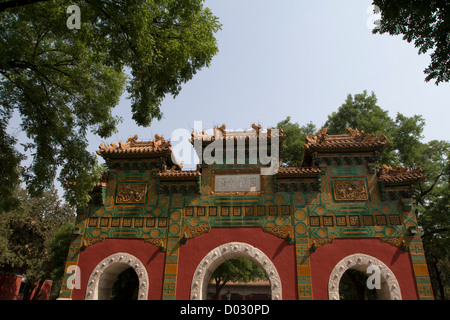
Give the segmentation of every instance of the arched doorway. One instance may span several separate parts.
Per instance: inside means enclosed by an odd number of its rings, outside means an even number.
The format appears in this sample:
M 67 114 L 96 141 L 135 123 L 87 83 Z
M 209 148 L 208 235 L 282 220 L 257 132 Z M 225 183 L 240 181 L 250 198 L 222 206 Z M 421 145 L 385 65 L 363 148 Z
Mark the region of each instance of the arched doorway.
M 331 273 L 328 283 L 328 295 L 330 300 L 340 300 L 339 289 L 341 279 L 345 272 L 350 269 L 359 271 L 367 275 L 368 268 L 372 266 L 372 270 L 375 266 L 379 271 L 380 281 L 380 285 L 379 289 L 375 289 L 376 291 L 378 300 L 401 300 L 402 298 L 400 288 L 397 279 L 391 270 L 382 262 L 376 258 L 368 255 L 357 253 L 346 257 L 337 264 L 336 265 Z
M 217 267 L 212 274 L 208 287 L 208 300 L 239 300 L 258 299 L 271 300 L 271 294 L 270 283 L 263 269 L 249 259 L 241 257 L 227 260 Z
M 127 269 L 132 268 L 136 274 L 139 280 L 139 287 L 137 299 L 140 300 L 147 300 L 148 294 L 148 275 L 146 270 L 141 261 L 132 255 L 127 253 L 118 253 L 110 256 L 101 261 L 94 269 L 89 278 L 85 298 L 87 300 L 107 300 L 111 299 L 111 291 L 114 283 L 119 275 Z
M 246 243 L 234 242 L 229 242 L 231 243 L 224 244 L 210 251 L 199 264 L 194 273 L 191 285 L 191 294 L 190 296 L 192 300 L 205 300 L 207 296 L 208 283 L 214 270 L 225 261 L 241 257 L 248 259 L 254 262 L 263 269 L 270 282 L 271 290 L 271 295 L 273 300 L 282 300 L 282 291 L 281 280 L 275 267 L 269 258 L 260 250 Z
M 129 267 L 118 275 L 112 286 L 111 293 L 111 300 L 137 300 L 138 293 L 139 287 L 139 279 L 136 273 L 133 268 Z
M 378 295 L 375 286 L 369 286 L 367 284 L 368 281 L 373 285 L 373 279 L 370 279 L 368 275 L 362 272 L 355 269 L 350 268 L 345 272 L 341 278 L 339 285 L 339 294 L 340 300 L 378 300 Z

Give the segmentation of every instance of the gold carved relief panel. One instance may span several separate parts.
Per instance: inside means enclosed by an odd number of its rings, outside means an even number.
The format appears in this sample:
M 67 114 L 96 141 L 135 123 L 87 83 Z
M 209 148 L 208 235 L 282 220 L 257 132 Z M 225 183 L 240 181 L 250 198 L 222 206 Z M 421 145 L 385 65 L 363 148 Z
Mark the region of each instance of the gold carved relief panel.
M 365 179 L 332 179 L 333 185 L 333 195 L 335 201 L 365 201 L 369 200 L 367 187 Z
M 148 183 L 118 183 L 115 201 L 116 204 L 143 204 L 145 203 L 148 186 Z

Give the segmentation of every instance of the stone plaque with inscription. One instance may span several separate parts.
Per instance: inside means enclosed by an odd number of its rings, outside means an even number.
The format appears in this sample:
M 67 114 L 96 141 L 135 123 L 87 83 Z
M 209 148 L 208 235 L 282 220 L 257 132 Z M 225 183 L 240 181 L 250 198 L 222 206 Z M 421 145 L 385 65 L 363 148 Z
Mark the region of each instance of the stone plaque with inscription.
M 261 191 L 260 174 L 238 174 L 234 175 L 215 175 L 215 184 L 214 188 L 215 192 L 257 192 Z

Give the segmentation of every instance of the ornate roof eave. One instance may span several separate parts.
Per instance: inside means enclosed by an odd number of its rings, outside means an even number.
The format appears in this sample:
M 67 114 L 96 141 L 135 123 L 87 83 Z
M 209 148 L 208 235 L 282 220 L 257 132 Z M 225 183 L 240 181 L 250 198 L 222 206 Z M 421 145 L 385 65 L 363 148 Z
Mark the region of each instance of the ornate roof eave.
M 137 141 L 138 137 L 137 135 L 128 139 L 126 143 L 121 142 L 117 143 L 113 143 L 109 145 L 101 144 L 97 153 L 98 154 L 105 158 L 112 158 L 135 157 L 156 157 L 167 154 L 171 154 L 171 141 L 165 141 L 164 136 L 155 135 L 155 139 L 151 141 Z
M 174 162 L 172 155 L 171 142 L 164 139 L 164 137 L 156 134 L 154 140 L 148 141 L 137 141 L 138 137 L 137 135 L 128 139 L 126 143 L 121 142 L 109 144 L 101 144 L 98 151 L 96 151 L 98 155 L 102 156 L 107 162 L 120 162 L 123 160 L 150 160 L 164 163 L 170 166 L 174 165 L 179 167 L 181 170 L 181 165 Z
M 118 159 L 151 159 L 169 156 L 172 154 L 171 150 L 161 150 L 157 151 L 141 150 L 125 150 L 121 152 L 112 152 L 104 153 L 97 151 L 97 154 L 101 156 L 105 159 L 111 160 Z
M 278 179 L 289 178 L 315 178 L 319 176 L 322 170 L 318 167 L 280 167 L 277 172 L 276 176 Z
M 306 136 L 306 141 L 304 145 L 304 150 L 302 162 L 302 166 L 312 166 L 315 158 L 322 158 L 326 157 L 334 159 L 338 154 L 338 157 L 347 157 L 349 153 L 351 157 L 358 157 L 362 158 L 373 157 L 373 156 L 378 157 L 384 149 L 388 147 L 390 144 L 386 139 L 386 135 L 379 135 L 365 134 L 363 130 L 347 128 L 348 134 L 330 135 L 327 134 L 327 129 L 323 128 L 317 132 L 315 136 Z
M 194 172 L 194 170 L 188 171 L 190 170 L 182 171 L 180 167 L 181 166 L 175 166 L 167 170 L 167 167 L 164 167 L 162 171 L 158 172 L 157 176 L 159 177 L 161 181 L 177 181 L 184 180 L 182 181 L 191 180 L 196 181 L 201 175 L 201 171 L 198 166 Z
M 201 170 L 198 165 L 196 171 L 182 171 L 180 166 L 174 166 L 169 169 L 164 165 L 162 170 L 158 172 L 157 177 L 158 177 L 157 184 L 157 192 L 160 194 L 196 194 L 200 193 Z
M 397 167 L 394 169 L 390 166 L 384 165 L 378 169 L 378 181 L 384 183 L 385 186 L 408 186 L 416 183 L 425 179 L 427 177 L 423 174 L 423 170 L 420 168 L 409 169 L 402 167 Z
M 305 150 L 311 153 L 316 152 L 328 152 L 332 153 L 337 152 L 352 152 L 375 151 L 380 151 L 389 146 L 389 142 L 386 141 L 386 135 L 380 135 L 376 136 L 371 134 L 365 134 L 363 130 L 348 128 L 348 134 L 332 135 L 328 135 L 326 127 L 322 129 L 319 130 L 315 136 L 306 136 Z

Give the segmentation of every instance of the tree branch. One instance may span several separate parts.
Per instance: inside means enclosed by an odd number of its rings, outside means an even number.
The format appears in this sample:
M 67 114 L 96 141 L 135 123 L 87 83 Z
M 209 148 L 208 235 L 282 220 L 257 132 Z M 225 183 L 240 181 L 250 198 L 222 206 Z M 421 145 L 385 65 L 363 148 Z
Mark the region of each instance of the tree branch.
M 112 20 L 115 24 L 119 26 L 124 35 L 126 40 L 129 45 L 129 47 L 136 56 L 137 56 L 137 51 L 136 47 L 131 41 L 128 34 L 127 30 L 126 30 L 124 25 L 118 21 L 108 12 L 101 6 L 97 5 L 97 4 L 90 0 L 86 0 L 86 2 L 99 10 L 108 18 Z
M 36 44 L 34 48 L 32 56 L 35 57 L 36 57 L 36 52 L 43 37 L 48 33 L 50 32 L 48 31 L 43 31 L 45 32 L 41 32 L 38 36 L 37 41 L 36 39 Z
M 420 196 L 423 197 L 428 194 L 428 193 L 432 191 L 432 190 L 436 185 L 438 181 L 443 175 L 443 169 L 441 172 L 434 180 L 432 184 L 427 190 L 423 191 L 422 190 Z
M 8 1 L 2 2 L 0 4 L 0 12 L 3 12 L 8 9 L 18 7 L 24 6 L 36 3 L 50 1 L 48 0 L 16 0 L 12 1 Z

